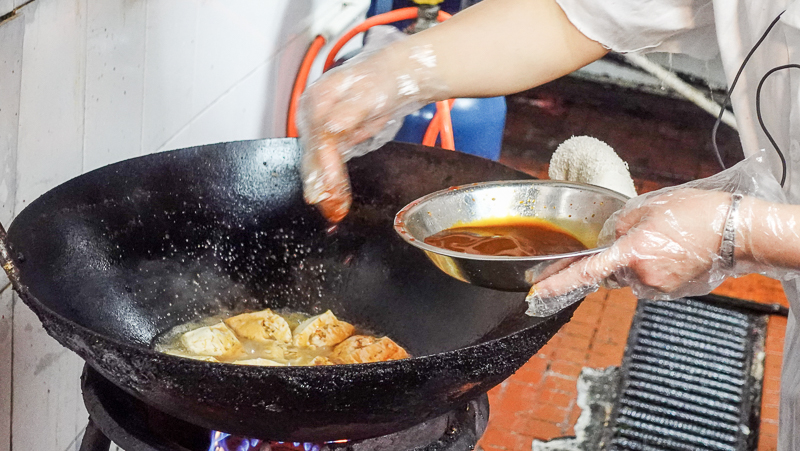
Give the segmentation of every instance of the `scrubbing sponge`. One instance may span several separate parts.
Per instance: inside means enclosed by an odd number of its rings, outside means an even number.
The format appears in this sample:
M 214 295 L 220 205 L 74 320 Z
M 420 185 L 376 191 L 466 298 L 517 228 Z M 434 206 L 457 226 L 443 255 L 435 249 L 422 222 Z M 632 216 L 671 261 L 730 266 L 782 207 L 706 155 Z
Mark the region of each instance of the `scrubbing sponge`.
M 564 141 L 556 150 L 551 159 L 548 175 L 553 180 L 562 180 L 586 183 L 610 189 L 630 197 L 635 197 L 637 193 L 626 162 L 621 159 L 609 145 L 595 138 L 587 136 L 577 136 Z

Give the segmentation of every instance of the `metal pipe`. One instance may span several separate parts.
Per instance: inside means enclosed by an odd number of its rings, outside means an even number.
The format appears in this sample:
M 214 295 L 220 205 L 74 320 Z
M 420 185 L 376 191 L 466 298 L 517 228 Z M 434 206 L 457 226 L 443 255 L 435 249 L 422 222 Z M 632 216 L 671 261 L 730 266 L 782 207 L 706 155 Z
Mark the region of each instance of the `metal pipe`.
M 640 55 L 630 54 L 623 54 L 624 59 L 633 65 L 649 73 L 657 78 L 669 87 L 716 118 L 722 106 L 707 97 L 697 89 L 682 80 L 674 73 Z M 734 129 L 738 131 L 738 129 L 735 116 L 730 112 L 725 110 L 722 117 L 722 122 Z

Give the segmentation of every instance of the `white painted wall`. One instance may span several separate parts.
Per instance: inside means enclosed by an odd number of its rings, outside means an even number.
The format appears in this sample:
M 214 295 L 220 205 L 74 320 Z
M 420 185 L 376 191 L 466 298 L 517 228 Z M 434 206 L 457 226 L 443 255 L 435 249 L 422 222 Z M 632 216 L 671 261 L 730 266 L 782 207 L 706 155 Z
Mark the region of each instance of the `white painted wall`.
M 11 12 L 16 7 L 16 3 L 15 0 L 0 0 L 0 16 L 3 16 Z
M 22 41 L 24 22 L 21 18 L 15 18 L 0 24 L 0 221 L 7 225 L 14 212 L 16 184 L 16 153 L 18 130 L 19 99 L 22 57 Z M 0 284 L 3 290 L 0 294 L 0 451 L 7 451 L 10 447 L 11 423 L 13 323 L 13 299 L 11 291 L 7 288 L 8 281 L 4 274 L 0 276 Z
M 157 151 L 215 142 L 283 136 L 290 91 L 299 63 L 311 39 L 312 21 L 336 14 L 343 2 L 336 0 L 67 0 L 0 0 L 0 17 L 16 8 L 16 15 L 0 24 L 0 219 L 6 226 L 14 215 L 42 193 L 83 172 L 130 157 Z M 8 290 L 0 291 L 0 450 L 76 450 L 87 418 L 80 395 L 78 379 L 83 361 L 48 337 L 31 311 Z M 8 283 L 2 275 L 0 289 Z

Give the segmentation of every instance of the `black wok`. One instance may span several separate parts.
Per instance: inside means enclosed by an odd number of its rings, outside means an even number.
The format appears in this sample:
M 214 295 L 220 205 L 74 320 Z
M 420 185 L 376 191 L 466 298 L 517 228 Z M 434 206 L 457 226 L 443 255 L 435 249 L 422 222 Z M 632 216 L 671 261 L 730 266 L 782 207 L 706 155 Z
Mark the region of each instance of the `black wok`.
M 145 156 L 98 169 L 69 181 L 33 201 L 13 222 L 7 236 L 15 285 L 25 303 L 38 315 L 49 334 L 123 389 L 160 410 L 203 427 L 261 438 L 312 441 L 374 437 L 408 427 L 472 399 L 504 380 L 529 359 L 571 316 L 572 309 L 544 320 L 525 317 L 523 295 L 480 288 L 454 280 L 435 268 L 421 252 L 405 244 L 391 229 L 394 212 L 417 197 L 448 186 L 478 181 L 524 178 L 523 174 L 480 158 L 395 142 L 350 164 L 355 200 L 352 212 L 332 234 L 316 211 L 303 203 L 297 165 L 300 154 L 296 140 L 277 139 L 211 145 Z M 314 314 L 331 308 L 338 317 L 394 338 L 416 357 L 407 360 L 346 366 L 266 368 L 209 363 L 160 354 L 150 349 L 155 338 L 175 325 L 222 312 L 286 307 Z

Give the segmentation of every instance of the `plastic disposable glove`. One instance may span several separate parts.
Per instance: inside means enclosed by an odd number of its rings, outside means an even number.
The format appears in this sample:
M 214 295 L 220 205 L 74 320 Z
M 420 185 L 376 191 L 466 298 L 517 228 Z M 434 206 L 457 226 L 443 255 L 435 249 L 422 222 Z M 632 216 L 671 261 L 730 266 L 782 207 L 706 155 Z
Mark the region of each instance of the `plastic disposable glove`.
M 658 300 L 676 299 L 685 296 L 706 294 L 715 288 L 727 277 L 755 273 L 786 279 L 797 276 L 795 272 L 774 265 L 767 256 L 749 255 L 747 259 L 737 259 L 733 267 L 727 267 L 720 253 L 724 227 L 731 207 L 733 192 L 745 196 L 735 216 L 735 249 L 753 249 L 751 242 L 757 232 L 758 238 L 779 241 L 788 237 L 785 225 L 775 209 L 754 208 L 756 198 L 775 203 L 786 203 L 785 196 L 769 169 L 762 152 L 714 176 L 675 187 L 667 188 L 633 198 L 606 222 L 598 240 L 601 246 L 610 245 L 606 250 L 577 262 L 560 272 L 534 285 L 527 298 L 530 316 L 548 316 L 586 296 L 603 284 L 610 287 L 630 286 L 637 297 Z
M 404 44 L 404 35 L 391 26 L 371 28 L 366 47 L 359 55 L 325 74 L 305 91 L 300 100 L 297 120 L 298 130 L 304 150 L 301 165 L 301 174 L 304 186 L 304 197 L 308 203 L 317 205 L 322 213 L 330 222 L 337 223 L 346 215 L 351 204 L 350 183 L 344 163 L 354 157 L 363 155 L 378 148 L 393 138 L 402 125 L 404 116 L 435 100 L 441 99 L 447 90 L 436 74 L 436 57 L 431 46 L 411 46 Z

